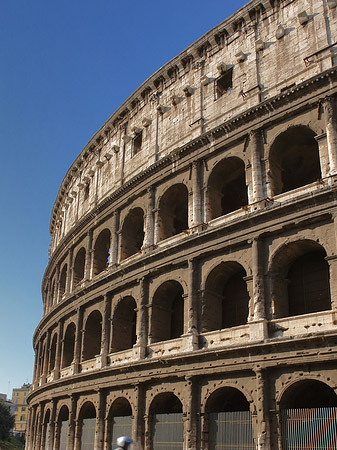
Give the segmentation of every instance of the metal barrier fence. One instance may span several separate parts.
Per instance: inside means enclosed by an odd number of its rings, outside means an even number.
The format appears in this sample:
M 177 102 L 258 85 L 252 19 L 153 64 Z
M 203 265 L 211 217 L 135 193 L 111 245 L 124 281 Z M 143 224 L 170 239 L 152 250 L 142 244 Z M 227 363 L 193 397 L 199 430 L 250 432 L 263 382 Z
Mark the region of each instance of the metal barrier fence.
M 67 446 L 68 428 L 68 420 L 64 421 L 62 421 L 61 424 L 60 437 L 59 450 L 66 450 Z
M 229 412 L 209 413 L 209 450 L 231 450 L 235 449 L 246 450 L 255 450 L 255 446 L 253 437 L 252 420 L 250 411 L 239 411 L 235 412 Z
M 184 437 L 183 426 L 182 413 L 170 413 L 168 414 L 154 414 L 152 420 L 152 450 L 182 450 Z
M 325 408 L 317 408 L 287 409 L 281 410 L 281 422 L 282 444 L 282 450 L 337 450 L 337 407 L 327 407 Z
M 115 448 L 116 448 L 116 441 L 118 437 L 123 436 L 127 436 L 131 438 L 132 434 L 132 420 L 131 416 L 115 416 L 117 417 L 113 417 L 112 422 L 110 449 L 111 450 Z
M 96 423 L 96 419 L 94 418 L 87 418 L 82 420 L 82 425 L 81 446 L 81 450 L 93 450 L 94 448 L 95 435 Z

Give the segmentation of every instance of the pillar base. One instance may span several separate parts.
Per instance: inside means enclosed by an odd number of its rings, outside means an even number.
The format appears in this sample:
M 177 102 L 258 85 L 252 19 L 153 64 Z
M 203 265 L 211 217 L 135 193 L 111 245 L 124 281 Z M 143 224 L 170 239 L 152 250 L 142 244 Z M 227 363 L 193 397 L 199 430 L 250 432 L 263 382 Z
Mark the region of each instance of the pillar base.
M 256 320 L 249 322 L 250 337 L 250 341 L 263 341 L 268 338 L 268 324 L 266 320 L 264 319 L 259 319 L 261 320 Z
M 187 351 L 191 351 L 198 350 L 199 348 L 199 334 L 195 331 L 189 331 L 189 332 L 181 336 L 183 339 L 183 349 Z
M 136 344 L 133 346 L 133 350 L 134 356 L 136 359 L 143 359 L 146 357 L 147 351 L 147 346 L 143 344 Z

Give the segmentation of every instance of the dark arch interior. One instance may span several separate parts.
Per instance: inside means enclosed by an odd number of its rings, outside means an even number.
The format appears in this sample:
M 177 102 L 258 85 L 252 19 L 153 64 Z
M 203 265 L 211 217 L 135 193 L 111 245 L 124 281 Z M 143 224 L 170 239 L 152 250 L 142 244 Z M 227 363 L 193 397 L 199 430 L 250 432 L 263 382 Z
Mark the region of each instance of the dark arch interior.
M 65 264 L 62 269 L 60 277 L 59 292 L 60 290 L 60 298 L 64 294 L 66 286 L 67 270 L 67 264 Z
M 183 288 L 177 281 L 172 280 L 165 282 L 156 290 L 153 298 L 152 307 L 152 313 L 151 330 L 152 342 L 156 342 L 180 337 L 184 331 L 184 307 Z
M 96 275 L 100 273 L 108 267 L 110 254 L 110 243 L 111 237 L 109 229 L 104 229 L 99 235 L 96 240 L 94 248 L 93 269 L 93 275 Z
M 82 247 L 78 252 L 75 259 L 74 263 L 73 276 L 73 283 L 75 287 L 84 277 L 85 263 L 86 252 L 84 248 Z
M 234 388 L 228 387 L 219 389 L 212 394 L 208 400 L 206 406 L 206 412 L 222 412 L 245 411 L 249 411 L 249 403 L 246 398 L 242 392 Z
M 121 260 L 125 259 L 140 251 L 142 247 L 144 239 L 144 211 L 140 208 L 133 208 L 127 215 L 124 221 L 122 229 L 121 238 Z
M 69 411 L 67 407 L 65 405 L 61 407 L 58 417 L 58 420 L 62 422 L 65 421 L 67 421 L 69 418 Z
M 64 338 L 64 341 L 62 368 L 70 366 L 73 361 L 74 356 L 75 334 L 76 329 L 75 325 L 72 323 L 67 326 L 67 327 Z
M 162 240 L 180 233 L 187 229 L 188 229 L 188 194 L 187 187 L 183 184 L 179 183 L 170 187 L 164 194 L 161 199 L 159 205 L 159 220 L 160 224 L 159 233 L 159 239 Z
M 323 251 L 317 250 L 305 254 L 297 258 L 290 267 L 288 273 L 288 290 L 289 312 L 290 316 L 316 312 L 331 309 L 329 282 L 329 268 Z
M 270 172 L 272 189 L 273 195 L 283 193 L 311 183 L 321 178 L 321 173 L 318 148 L 318 144 L 314 138 L 315 134 L 312 130 L 304 126 L 294 126 L 279 135 L 275 140 L 271 148 L 270 155 Z
M 245 324 L 248 318 L 249 298 L 245 279 L 246 273 L 244 269 L 240 264 L 233 262 L 222 263 L 214 269 L 212 271 L 207 278 L 205 286 L 204 299 L 202 310 L 202 328 L 204 332 L 209 331 L 237 326 Z
M 210 176 L 208 184 L 208 193 L 209 215 L 210 220 L 236 210 L 248 204 L 248 197 L 245 176 L 245 167 L 244 163 L 241 159 L 234 157 L 230 157 L 218 163 L 213 170 Z
M 87 360 L 91 359 L 100 354 L 101 346 L 101 327 L 102 317 L 99 311 L 95 310 L 89 316 L 86 322 L 85 327 L 84 337 L 83 354 L 83 360 Z
M 337 397 L 333 389 L 324 383 L 316 380 L 305 380 L 295 384 L 288 389 L 284 394 L 281 401 L 280 406 L 283 409 L 310 408 L 337 407 Z
M 86 419 L 95 418 L 96 416 L 96 411 L 94 405 L 90 402 L 86 402 L 82 407 L 80 411 L 79 418 L 82 419 Z
M 127 296 L 120 300 L 116 308 L 113 319 L 111 352 L 115 352 L 125 350 L 133 347 L 136 342 L 136 308 L 137 306 L 135 301 L 132 296 Z
M 128 400 L 124 398 L 117 398 L 113 403 L 110 409 L 110 416 L 131 416 L 132 414 L 132 409 L 130 404 Z
M 150 412 L 153 414 L 177 413 L 182 413 L 182 405 L 179 399 L 172 393 L 168 392 L 169 393 L 163 393 L 156 396 L 152 402 L 150 408 Z
M 55 333 L 52 339 L 50 350 L 49 367 L 49 371 L 52 371 L 55 367 L 56 348 L 57 346 L 57 334 Z

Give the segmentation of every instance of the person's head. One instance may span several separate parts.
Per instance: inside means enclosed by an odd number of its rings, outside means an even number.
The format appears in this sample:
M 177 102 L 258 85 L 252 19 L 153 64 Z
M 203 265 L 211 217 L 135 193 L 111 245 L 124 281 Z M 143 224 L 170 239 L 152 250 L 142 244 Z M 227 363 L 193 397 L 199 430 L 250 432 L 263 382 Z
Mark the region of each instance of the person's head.
M 132 439 L 129 438 L 125 436 L 122 436 L 118 438 L 116 442 L 117 442 L 117 445 L 125 450 L 129 450 L 130 446 L 133 443 Z

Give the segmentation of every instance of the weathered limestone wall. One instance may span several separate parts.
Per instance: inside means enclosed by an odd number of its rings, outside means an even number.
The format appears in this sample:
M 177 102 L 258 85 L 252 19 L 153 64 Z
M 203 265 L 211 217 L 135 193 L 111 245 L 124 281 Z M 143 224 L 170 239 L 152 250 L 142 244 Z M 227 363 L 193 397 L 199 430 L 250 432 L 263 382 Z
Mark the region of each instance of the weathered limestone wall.
M 177 149 L 206 132 L 285 90 L 306 80 L 331 67 L 335 62 L 335 48 L 326 48 L 337 40 L 337 20 L 335 8 L 328 8 L 324 2 L 298 1 L 268 3 L 251 2 L 164 66 L 144 83 L 119 109 L 94 136 L 69 170 L 63 182 L 53 211 L 51 225 L 52 242 L 51 253 L 55 250 L 60 241 L 80 219 L 133 177 L 167 155 L 174 155 Z M 233 69 L 232 89 L 216 99 L 216 83 L 222 70 Z M 142 130 L 141 152 L 134 154 L 134 136 Z

